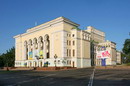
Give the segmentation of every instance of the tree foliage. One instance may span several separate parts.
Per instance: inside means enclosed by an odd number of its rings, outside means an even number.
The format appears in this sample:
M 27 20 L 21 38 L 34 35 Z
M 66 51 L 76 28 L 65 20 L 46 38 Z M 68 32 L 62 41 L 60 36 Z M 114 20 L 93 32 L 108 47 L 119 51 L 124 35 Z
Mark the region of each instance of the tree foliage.
M 0 57 L 0 67 L 8 67 L 6 66 L 13 67 L 14 66 L 15 56 L 15 48 L 14 47 L 6 51 L 6 53 L 1 54 Z
M 130 39 L 126 39 L 124 43 L 124 46 L 122 50 L 124 55 L 122 56 L 126 57 L 126 62 L 130 62 Z

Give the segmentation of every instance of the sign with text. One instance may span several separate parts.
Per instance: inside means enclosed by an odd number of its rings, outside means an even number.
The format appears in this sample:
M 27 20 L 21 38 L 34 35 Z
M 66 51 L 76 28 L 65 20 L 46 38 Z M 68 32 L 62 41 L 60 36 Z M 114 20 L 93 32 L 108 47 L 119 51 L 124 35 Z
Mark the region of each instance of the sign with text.
M 97 51 L 97 56 L 96 56 L 98 59 L 103 58 L 110 58 L 110 51 L 106 50 L 104 51 Z

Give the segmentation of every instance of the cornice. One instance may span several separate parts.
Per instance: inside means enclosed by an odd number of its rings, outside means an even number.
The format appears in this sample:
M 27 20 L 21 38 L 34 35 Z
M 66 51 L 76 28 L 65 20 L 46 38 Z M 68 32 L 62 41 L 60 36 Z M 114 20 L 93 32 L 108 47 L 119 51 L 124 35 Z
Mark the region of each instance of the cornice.
M 76 23 L 75 23 L 68 19 L 64 17 L 59 17 L 55 19 L 40 25 L 39 25 L 27 30 L 26 33 L 24 33 L 20 35 L 14 36 L 14 38 L 16 38 L 20 36 L 22 36 L 35 32 L 39 31 L 52 26 L 53 25 L 60 23 L 67 23 L 74 26 L 78 27 L 80 25 Z
M 21 34 L 17 35 L 12 38 L 16 38 L 21 37 Z
M 41 28 L 44 29 L 46 27 L 50 27 L 50 26 L 55 24 L 63 22 L 61 23 L 64 23 L 65 22 L 74 26 L 79 26 L 79 24 L 77 24 L 64 17 L 59 17 L 55 19 L 45 23 L 32 28 L 27 30 L 27 32 L 32 32 L 36 30 Z

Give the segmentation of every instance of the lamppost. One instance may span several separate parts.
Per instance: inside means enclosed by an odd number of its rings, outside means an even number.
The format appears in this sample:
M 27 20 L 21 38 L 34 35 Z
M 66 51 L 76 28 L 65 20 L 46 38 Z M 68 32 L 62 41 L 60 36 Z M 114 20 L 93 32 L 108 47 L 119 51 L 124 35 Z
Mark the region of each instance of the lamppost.
M 39 66 L 39 56 L 35 55 L 37 56 L 35 56 L 38 61 L 38 68 Z
M 54 57 L 55 59 L 54 64 L 55 62 L 55 66 L 56 68 L 56 63 L 57 55 L 55 53 Z

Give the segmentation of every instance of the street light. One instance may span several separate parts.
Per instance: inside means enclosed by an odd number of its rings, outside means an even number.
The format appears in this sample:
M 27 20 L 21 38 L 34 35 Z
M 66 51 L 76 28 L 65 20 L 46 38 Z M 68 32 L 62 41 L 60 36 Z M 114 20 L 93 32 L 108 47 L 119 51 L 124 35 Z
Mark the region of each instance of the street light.
M 35 56 L 38 61 L 38 68 L 39 66 L 39 58 L 40 60 L 39 56 L 35 55 L 37 56 Z
M 55 62 L 55 66 L 56 68 L 56 63 L 57 55 L 55 53 L 54 57 L 55 59 L 54 64 Z

